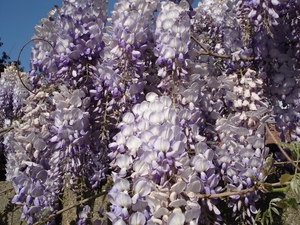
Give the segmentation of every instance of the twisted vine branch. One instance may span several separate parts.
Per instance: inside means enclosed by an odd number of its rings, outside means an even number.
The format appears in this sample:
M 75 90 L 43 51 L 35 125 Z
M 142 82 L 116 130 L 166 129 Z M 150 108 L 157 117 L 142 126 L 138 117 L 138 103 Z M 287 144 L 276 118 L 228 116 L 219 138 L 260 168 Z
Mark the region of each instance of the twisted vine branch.
M 17 60 L 18 63 L 21 55 L 24 48 L 31 42 L 36 41 L 38 40 L 47 42 L 50 46 L 54 49 L 53 45 L 48 41 L 42 38 L 33 38 L 24 44 L 19 52 Z M 18 65 L 18 64 L 19 63 L 16 64 L 18 77 L 20 81 L 26 90 L 27 90 L 31 93 L 35 95 L 38 93 L 33 92 L 30 88 L 26 86 L 21 77 L 20 73 L 20 69 Z

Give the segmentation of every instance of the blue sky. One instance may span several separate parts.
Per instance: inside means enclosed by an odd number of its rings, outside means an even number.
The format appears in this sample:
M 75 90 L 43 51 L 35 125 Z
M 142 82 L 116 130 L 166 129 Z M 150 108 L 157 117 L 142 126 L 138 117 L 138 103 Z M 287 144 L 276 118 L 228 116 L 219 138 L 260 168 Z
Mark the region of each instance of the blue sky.
M 2 41 L 4 46 L 0 47 L 0 53 L 2 57 L 2 52 L 6 52 L 10 56 L 12 61 L 17 60 L 19 52 L 22 47 L 26 42 L 30 40 L 34 33 L 34 29 L 35 25 L 39 24 L 40 19 L 47 17 L 47 14 L 53 7 L 55 5 L 61 6 L 63 1 L 61 0 L 0 0 L 0 31 L 1 43 Z M 22 52 L 21 59 L 20 57 L 21 65 L 25 71 L 29 73 L 29 62 L 31 55 L 31 46 L 27 45 Z M 109 11 L 111 11 L 116 0 L 109 0 Z

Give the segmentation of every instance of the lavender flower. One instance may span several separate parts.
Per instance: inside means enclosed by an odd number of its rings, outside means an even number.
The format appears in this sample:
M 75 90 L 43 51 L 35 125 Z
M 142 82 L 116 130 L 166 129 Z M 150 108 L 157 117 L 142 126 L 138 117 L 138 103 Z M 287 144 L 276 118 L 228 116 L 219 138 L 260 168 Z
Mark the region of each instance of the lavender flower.
M 300 140 L 299 103 L 299 6 L 296 1 L 279 2 L 275 0 L 269 1 L 219 1 L 203 0 L 194 10 L 190 0 L 157 1 L 121 0 L 115 4 L 111 19 L 106 16 L 107 2 L 87 0 L 65 0 L 60 8 L 56 7 L 35 27 L 34 46 L 32 50 L 31 70 L 28 83 L 25 72 L 20 75 L 33 93 L 29 94 L 19 82 L 15 67 L 9 66 L 1 76 L 0 83 L 1 128 L 12 126 L 10 132 L 2 133 L 7 163 L 7 180 L 12 181 L 16 193 L 11 202 L 22 207 L 22 219 L 31 224 L 56 212 L 59 208 L 58 201 L 65 185 L 71 185 L 73 191 L 78 191 L 77 182 L 89 191 L 97 190 L 109 175 L 114 183 L 108 192 L 109 207 L 108 218 L 114 224 L 223 224 L 223 200 L 214 196 L 225 191 L 241 191 L 252 188 L 268 179 L 266 172 L 269 166 L 265 159 L 269 153 L 264 142 L 266 135 L 264 125 L 271 115 L 275 117 L 282 141 Z M 233 218 L 247 224 L 255 224 L 254 217 L 259 211 L 257 203 L 263 192 L 257 191 L 229 196 L 226 202 Z M 79 214 L 78 225 L 90 222 L 91 207 L 86 205 Z M 93 224 L 104 224 L 101 211 L 101 220 L 95 220 Z M 201 198 L 202 194 L 213 197 Z

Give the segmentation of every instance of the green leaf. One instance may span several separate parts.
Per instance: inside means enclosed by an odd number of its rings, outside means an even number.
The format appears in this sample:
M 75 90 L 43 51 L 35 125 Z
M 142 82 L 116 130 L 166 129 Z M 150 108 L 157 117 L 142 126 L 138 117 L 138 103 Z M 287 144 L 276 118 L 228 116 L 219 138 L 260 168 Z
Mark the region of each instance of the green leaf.
M 297 211 L 299 211 L 298 207 L 298 203 L 296 199 L 294 198 L 289 198 L 287 199 L 286 200 L 286 201 L 290 207 L 291 207 Z
M 271 207 L 271 210 L 275 213 L 280 216 L 280 214 L 277 208 L 275 207 Z
M 259 209 L 255 217 L 255 222 L 261 222 L 262 218 L 261 220 L 261 209 Z
M 273 219 L 271 209 L 270 210 L 271 206 L 269 204 L 269 208 L 270 209 L 266 210 L 265 214 L 266 212 L 265 218 L 267 222 L 266 224 L 268 224 L 273 223 Z
M 279 144 L 283 147 L 284 147 L 288 148 L 292 150 L 296 150 L 300 148 L 300 143 L 298 142 L 284 143 L 286 142 L 280 142 Z
M 286 148 L 290 149 L 293 153 L 294 155 L 299 156 L 300 144 L 299 142 L 292 142 L 288 144 L 289 143 L 280 142 L 279 145 Z
M 268 224 L 272 223 L 272 219 L 271 218 L 266 216 L 266 217 L 263 218 L 263 220 L 262 224 L 265 225 L 263 224 L 270 225 Z
M 290 185 L 293 192 L 299 196 L 300 198 L 300 174 L 298 173 L 294 175 L 292 180 L 291 181 L 291 185 Z
M 282 202 L 277 202 L 276 205 L 278 207 L 284 209 L 288 207 L 290 205 L 285 201 L 280 201 Z
M 273 206 L 275 202 L 276 205 L 277 202 L 281 202 L 282 200 L 282 199 L 278 197 L 279 198 L 275 198 L 270 201 L 270 202 Z
M 282 185 L 287 182 L 291 180 L 293 177 L 293 175 L 287 174 L 283 174 L 280 178 L 280 184 Z

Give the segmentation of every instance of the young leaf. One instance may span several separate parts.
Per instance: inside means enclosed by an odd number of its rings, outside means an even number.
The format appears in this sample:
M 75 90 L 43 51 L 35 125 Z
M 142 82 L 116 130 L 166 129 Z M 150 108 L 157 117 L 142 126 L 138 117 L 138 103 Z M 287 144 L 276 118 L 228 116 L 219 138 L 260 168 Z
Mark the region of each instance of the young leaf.
M 255 222 L 261 222 L 262 221 L 261 214 L 261 209 L 259 209 L 255 217 Z
M 300 196 L 300 174 L 298 173 L 294 175 L 292 180 L 291 181 L 291 188 L 293 192 L 299 196 Z
M 283 200 L 278 202 L 277 201 L 276 206 L 282 209 L 287 209 L 285 208 L 289 207 L 289 203 L 285 201 L 287 200 L 285 199 L 281 199 Z
M 283 174 L 280 178 L 280 183 L 281 185 L 289 181 L 293 178 L 293 175 L 287 174 Z
M 271 207 L 271 210 L 275 213 L 280 216 L 280 214 L 277 208 L 274 206 L 275 207 Z

